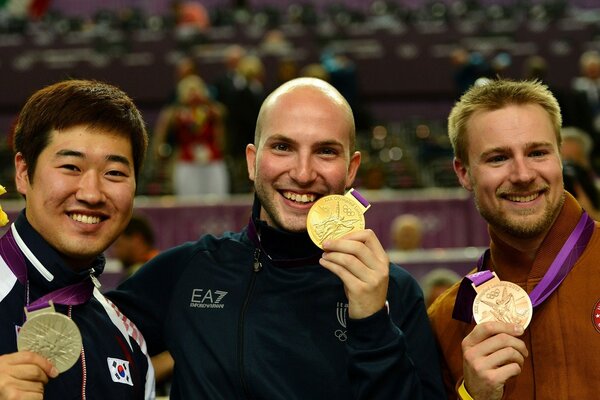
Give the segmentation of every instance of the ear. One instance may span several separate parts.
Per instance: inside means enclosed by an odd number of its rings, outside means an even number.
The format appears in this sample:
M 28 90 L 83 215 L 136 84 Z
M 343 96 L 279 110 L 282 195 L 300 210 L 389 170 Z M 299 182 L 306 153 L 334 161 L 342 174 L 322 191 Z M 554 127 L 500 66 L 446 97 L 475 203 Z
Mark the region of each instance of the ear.
M 15 182 L 17 191 L 26 197 L 27 191 L 29 186 L 31 186 L 29 179 L 28 172 L 27 168 L 28 166 L 23 157 L 22 153 L 18 152 L 15 156 L 14 160 L 16 173 L 15 176 Z
M 351 187 L 355 179 L 361 160 L 361 154 L 359 151 L 355 151 L 353 155 L 351 156 L 348 168 L 348 170 L 346 182 L 346 188 L 347 188 Z
M 255 178 L 256 160 L 256 155 L 257 151 L 255 145 L 253 144 L 248 144 L 246 147 L 246 157 L 249 179 L 254 182 Z
M 453 167 L 456 174 L 460 183 L 463 187 L 469 191 L 472 191 L 473 189 L 468 165 L 464 164 L 460 159 L 454 158 L 453 163 Z

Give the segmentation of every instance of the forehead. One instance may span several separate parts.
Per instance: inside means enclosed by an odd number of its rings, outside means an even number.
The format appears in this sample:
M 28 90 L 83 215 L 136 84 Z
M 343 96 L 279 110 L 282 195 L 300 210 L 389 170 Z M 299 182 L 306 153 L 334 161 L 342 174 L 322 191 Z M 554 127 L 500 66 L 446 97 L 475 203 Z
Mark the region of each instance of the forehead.
M 54 130 L 50 133 L 48 143 L 44 151 L 54 152 L 62 148 L 67 148 L 91 155 L 96 154 L 100 155 L 117 154 L 127 157 L 131 160 L 133 157 L 131 140 L 128 136 L 115 131 L 112 131 L 101 128 L 93 128 L 85 126 L 75 126 L 58 131 Z
M 336 140 L 348 146 L 352 127 L 348 111 L 344 105 L 333 97 L 313 88 L 297 88 L 291 91 L 277 96 L 268 107 L 263 123 L 261 138 L 261 142 L 267 141 L 270 136 L 277 135 L 282 135 L 298 140 Z
M 500 109 L 491 111 L 479 111 L 473 114 L 467 125 L 468 145 L 469 153 L 478 153 L 488 148 L 501 147 L 506 148 L 519 147 L 533 143 L 550 143 L 557 146 L 557 139 L 549 115 L 542 107 L 536 104 L 525 104 L 523 105 L 509 105 Z

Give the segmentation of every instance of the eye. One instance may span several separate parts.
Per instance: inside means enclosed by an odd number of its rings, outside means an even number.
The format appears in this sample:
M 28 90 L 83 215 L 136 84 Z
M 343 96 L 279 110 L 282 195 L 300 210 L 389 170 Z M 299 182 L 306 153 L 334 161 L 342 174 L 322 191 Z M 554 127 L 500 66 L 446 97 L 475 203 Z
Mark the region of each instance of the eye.
M 494 155 L 488 158 L 487 161 L 488 163 L 492 163 L 492 164 L 496 163 L 500 163 L 507 160 L 508 158 L 507 156 L 498 154 L 499 155 Z
M 80 171 L 80 169 L 78 166 L 71 164 L 65 164 L 63 165 L 62 165 L 58 168 L 65 169 L 71 171 Z
M 129 175 L 121 171 L 117 170 L 111 170 L 107 172 L 107 175 L 112 176 L 122 177 L 126 177 Z
M 338 151 L 336 149 L 328 147 L 318 150 L 320 154 L 329 155 L 337 155 L 338 153 Z
M 273 144 L 272 148 L 277 151 L 289 151 L 290 147 L 288 144 L 284 143 L 277 143 Z
M 530 152 L 529 156 L 532 157 L 540 157 L 544 156 L 549 153 L 548 152 L 544 150 L 537 149 Z

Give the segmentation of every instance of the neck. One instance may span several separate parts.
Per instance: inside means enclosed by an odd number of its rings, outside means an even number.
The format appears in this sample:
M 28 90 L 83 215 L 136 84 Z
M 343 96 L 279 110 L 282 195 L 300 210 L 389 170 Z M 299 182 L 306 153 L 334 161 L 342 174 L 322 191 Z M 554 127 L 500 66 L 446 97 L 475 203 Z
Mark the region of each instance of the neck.
M 534 260 L 541 245 L 547 233 L 547 231 L 542 234 L 537 236 L 534 238 L 519 238 L 505 232 L 494 231 L 497 237 L 505 243 L 516 250 L 522 253 L 530 260 Z

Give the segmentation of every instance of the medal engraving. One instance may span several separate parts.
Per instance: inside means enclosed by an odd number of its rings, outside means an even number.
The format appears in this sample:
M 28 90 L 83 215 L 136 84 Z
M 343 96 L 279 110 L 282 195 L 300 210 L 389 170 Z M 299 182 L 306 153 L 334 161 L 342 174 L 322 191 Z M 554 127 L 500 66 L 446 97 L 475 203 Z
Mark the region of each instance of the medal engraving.
M 489 321 L 497 321 L 516 324 L 520 325 L 525 329 L 531 321 L 533 309 L 531 301 L 528 294 L 519 286 L 511 282 L 498 280 L 492 284 L 486 286 L 479 290 L 477 295 L 473 303 L 473 315 L 477 324 Z
M 19 351 L 31 351 L 41 355 L 51 361 L 60 373 L 65 372 L 75 364 L 79 358 L 82 347 L 82 340 L 81 335 L 77 326 L 72 320 L 65 315 L 54 312 L 45 312 L 36 315 L 28 319 L 20 329 L 17 341 L 17 346 Z
M 319 199 L 311 208 L 307 217 L 307 230 L 311 239 L 318 247 L 323 248 L 322 243 L 329 239 L 336 239 L 356 230 L 361 230 L 365 228 L 364 209 L 359 202 L 354 199 L 347 196 L 339 195 L 330 195 Z

